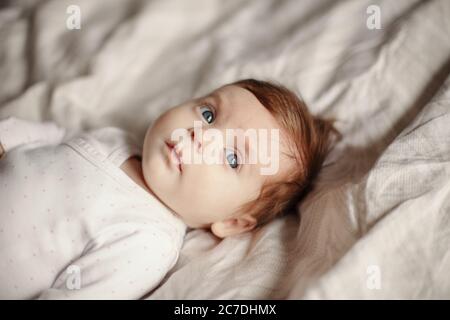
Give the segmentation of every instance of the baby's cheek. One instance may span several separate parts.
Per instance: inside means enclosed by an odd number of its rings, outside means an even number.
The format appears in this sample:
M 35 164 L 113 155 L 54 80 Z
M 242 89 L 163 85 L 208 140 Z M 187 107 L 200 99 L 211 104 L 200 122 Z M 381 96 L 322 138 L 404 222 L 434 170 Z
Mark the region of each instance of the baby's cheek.
M 260 194 L 265 183 L 267 183 L 267 178 L 263 176 L 257 175 L 253 175 L 255 176 L 250 176 L 244 180 L 246 181 L 240 183 L 241 187 L 239 190 L 240 197 L 241 201 L 241 205 L 248 202 L 256 199 Z

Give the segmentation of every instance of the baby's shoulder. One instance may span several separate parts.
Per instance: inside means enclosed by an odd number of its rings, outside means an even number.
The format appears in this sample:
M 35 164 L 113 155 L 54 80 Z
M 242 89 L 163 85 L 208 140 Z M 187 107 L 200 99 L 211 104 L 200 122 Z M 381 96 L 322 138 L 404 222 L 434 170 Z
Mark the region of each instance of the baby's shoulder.
M 84 136 L 96 141 L 97 143 L 101 144 L 104 149 L 111 150 L 126 145 L 137 145 L 137 139 L 129 132 L 117 127 L 104 127 L 104 128 L 88 130 L 84 135 Z
M 140 155 L 141 150 L 135 136 L 129 132 L 117 127 L 106 127 L 98 129 L 93 129 L 83 132 L 76 138 L 75 142 L 81 143 L 83 145 L 87 145 L 95 150 L 97 154 L 100 153 L 103 158 L 111 158 L 116 155 L 123 155 L 127 156 L 134 155 Z

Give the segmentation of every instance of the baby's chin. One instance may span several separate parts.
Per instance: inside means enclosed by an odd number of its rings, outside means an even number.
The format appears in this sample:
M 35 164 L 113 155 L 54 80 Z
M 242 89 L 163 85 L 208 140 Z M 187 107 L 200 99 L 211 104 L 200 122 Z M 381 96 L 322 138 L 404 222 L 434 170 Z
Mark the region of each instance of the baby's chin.
M 196 222 L 187 221 L 187 219 L 184 219 L 184 217 L 178 214 L 177 215 L 187 226 L 188 227 L 192 229 L 210 229 L 210 224 L 207 224 Z

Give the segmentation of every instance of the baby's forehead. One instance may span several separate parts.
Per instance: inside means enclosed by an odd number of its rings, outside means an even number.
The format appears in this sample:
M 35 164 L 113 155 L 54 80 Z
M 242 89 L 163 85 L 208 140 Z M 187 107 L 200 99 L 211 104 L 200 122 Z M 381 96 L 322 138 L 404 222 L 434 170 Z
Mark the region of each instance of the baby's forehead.
M 293 142 L 291 137 L 287 134 L 285 129 L 270 111 L 249 91 L 235 85 L 226 85 L 228 86 L 221 87 L 211 93 L 211 95 L 216 96 L 221 104 L 223 111 L 227 113 L 227 119 L 234 120 L 238 124 L 237 128 L 246 129 L 277 129 L 279 133 L 281 148 L 287 152 Z
M 212 92 L 210 96 L 216 100 L 220 111 L 224 121 L 227 120 L 226 124 L 232 127 L 248 129 L 282 129 L 278 122 L 272 114 L 256 97 L 253 93 L 248 90 L 235 85 L 226 85 L 228 86 L 221 87 Z
M 258 169 L 265 165 L 259 161 L 250 164 L 251 156 L 258 158 L 265 150 L 267 155 L 274 155 L 271 153 L 274 147 L 278 155 L 279 169 L 272 177 L 277 177 L 285 175 L 297 165 L 291 148 L 295 145 L 291 138 L 269 110 L 249 91 L 243 88 L 233 85 L 227 85 L 212 92 L 210 96 L 214 96 L 220 105 L 220 110 L 225 118 L 226 126 L 232 129 L 232 133 L 239 137 L 241 142 L 245 139 L 249 139 L 250 148 L 245 156 L 247 164 L 253 165 Z M 268 148 L 262 151 L 261 148 Z

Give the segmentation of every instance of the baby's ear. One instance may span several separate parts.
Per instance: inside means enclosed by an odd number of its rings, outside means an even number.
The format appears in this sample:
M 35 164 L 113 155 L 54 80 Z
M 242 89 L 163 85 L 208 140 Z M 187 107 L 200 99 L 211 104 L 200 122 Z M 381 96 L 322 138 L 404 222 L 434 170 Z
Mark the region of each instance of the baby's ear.
M 257 220 L 252 216 L 248 214 L 239 215 L 241 216 L 226 219 L 222 221 L 216 222 L 211 225 L 211 230 L 213 234 L 220 238 L 223 238 L 235 235 L 252 230 L 257 224 Z

